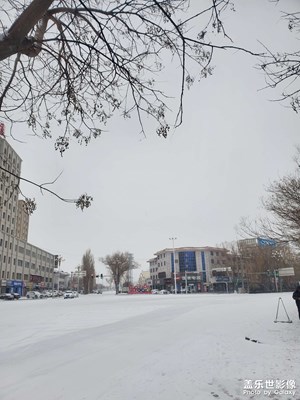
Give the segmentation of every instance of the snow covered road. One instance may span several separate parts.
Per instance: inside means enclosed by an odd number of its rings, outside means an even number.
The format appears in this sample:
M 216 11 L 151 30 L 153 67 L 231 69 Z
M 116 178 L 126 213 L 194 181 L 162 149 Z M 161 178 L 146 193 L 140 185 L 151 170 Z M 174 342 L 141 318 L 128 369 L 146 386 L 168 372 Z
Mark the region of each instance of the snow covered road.
M 155 400 L 263 399 L 300 399 L 300 346 L 299 335 L 300 325 L 291 293 L 249 295 L 245 294 L 146 295 L 118 296 L 110 294 L 82 296 L 77 299 L 54 299 L 6 302 L 0 302 L 1 330 L 0 353 L 0 400 L 132 400 L 136 399 Z M 274 323 L 279 296 L 283 298 L 288 314 L 294 323 Z M 245 389 L 245 385 L 258 386 L 260 381 L 260 395 L 255 390 Z M 280 319 L 286 319 L 285 312 L 280 308 Z M 262 343 L 249 342 L 245 337 L 257 340 Z M 282 382 L 281 391 L 274 386 Z M 265 392 L 269 386 L 270 393 Z

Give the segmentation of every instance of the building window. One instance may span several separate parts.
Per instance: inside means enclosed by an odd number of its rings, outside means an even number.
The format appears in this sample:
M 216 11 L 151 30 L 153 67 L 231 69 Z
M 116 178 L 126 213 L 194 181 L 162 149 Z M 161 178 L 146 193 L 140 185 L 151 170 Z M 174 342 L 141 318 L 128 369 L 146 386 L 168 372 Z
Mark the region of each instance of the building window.
M 19 259 L 18 260 L 18 266 L 23 266 L 23 261 Z
M 189 272 L 195 271 L 197 270 L 196 261 L 196 255 L 194 251 L 187 251 L 185 252 L 180 252 L 178 253 L 179 263 L 179 268 L 180 272 L 191 271 Z
M 21 273 L 17 273 L 16 279 L 19 280 L 23 279 L 22 278 L 22 274 Z

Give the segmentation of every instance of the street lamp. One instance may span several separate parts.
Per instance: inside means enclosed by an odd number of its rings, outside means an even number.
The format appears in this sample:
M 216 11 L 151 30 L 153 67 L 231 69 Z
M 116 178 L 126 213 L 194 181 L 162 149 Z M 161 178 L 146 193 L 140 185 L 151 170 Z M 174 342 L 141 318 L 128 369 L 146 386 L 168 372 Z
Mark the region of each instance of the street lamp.
M 173 238 L 169 238 L 169 240 L 172 240 L 173 250 L 173 254 L 174 270 L 174 293 L 177 294 L 177 280 L 176 271 L 175 256 L 175 252 L 174 241 L 178 239 L 175 237 L 171 237 Z

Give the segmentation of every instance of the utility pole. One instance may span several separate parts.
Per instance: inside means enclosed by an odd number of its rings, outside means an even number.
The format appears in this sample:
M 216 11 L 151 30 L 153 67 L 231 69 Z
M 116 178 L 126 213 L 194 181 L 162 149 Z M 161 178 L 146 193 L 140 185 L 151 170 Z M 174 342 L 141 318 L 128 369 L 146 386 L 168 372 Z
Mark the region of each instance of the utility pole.
M 273 271 L 274 277 L 275 288 L 276 292 L 278 292 L 278 288 L 277 275 L 277 270 L 274 269 Z
M 187 295 L 188 291 L 188 284 L 187 281 L 188 283 L 187 278 L 187 272 L 185 269 L 185 291 Z
M 174 293 L 177 294 L 177 282 L 176 269 L 175 256 L 175 252 L 174 241 L 178 239 L 175 237 L 171 237 L 173 238 L 169 238 L 169 240 L 172 240 L 173 248 L 173 255 L 174 271 Z

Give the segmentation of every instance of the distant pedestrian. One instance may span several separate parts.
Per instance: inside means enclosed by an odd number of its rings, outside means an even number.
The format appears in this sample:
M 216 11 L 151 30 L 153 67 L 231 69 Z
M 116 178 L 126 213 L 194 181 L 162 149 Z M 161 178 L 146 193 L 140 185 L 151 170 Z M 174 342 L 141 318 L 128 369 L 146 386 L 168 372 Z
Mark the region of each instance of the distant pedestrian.
M 297 309 L 298 307 L 298 312 L 299 318 L 300 320 L 300 285 L 298 285 L 295 291 L 294 291 L 292 296 L 296 303 Z

